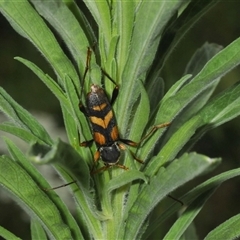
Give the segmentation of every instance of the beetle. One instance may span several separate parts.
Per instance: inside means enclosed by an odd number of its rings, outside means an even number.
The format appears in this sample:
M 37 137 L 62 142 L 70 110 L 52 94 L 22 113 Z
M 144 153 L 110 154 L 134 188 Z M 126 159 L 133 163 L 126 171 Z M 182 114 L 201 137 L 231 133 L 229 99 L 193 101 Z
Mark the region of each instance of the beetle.
M 127 145 L 135 147 L 139 145 L 143 140 L 153 133 L 157 129 L 169 126 L 170 123 L 166 123 L 158 125 L 153 127 L 151 131 L 138 142 L 135 142 L 131 140 L 125 139 L 120 138 L 117 123 L 112 106 L 116 99 L 119 91 L 119 87 L 113 79 L 102 69 L 102 73 L 115 85 L 114 91 L 113 89 L 111 100 L 109 100 L 103 88 L 96 84 L 92 84 L 90 88 L 90 92 L 86 96 L 86 106 L 83 105 L 80 100 L 79 107 L 80 111 L 88 118 L 91 126 L 92 130 L 93 139 L 80 143 L 80 146 L 89 147 L 94 141 L 97 147 L 97 150 L 94 155 L 94 165 L 101 158 L 104 164 L 104 166 L 96 170 L 92 169 L 91 174 L 100 173 L 98 172 L 104 171 L 113 166 L 124 169 L 125 170 L 129 170 L 126 166 L 119 164 L 121 150 L 125 150 Z M 85 72 L 83 76 L 83 85 L 85 80 L 87 73 L 89 69 L 92 51 L 89 46 L 88 48 Z M 144 162 L 139 159 L 130 151 L 131 154 L 135 160 L 142 164 Z

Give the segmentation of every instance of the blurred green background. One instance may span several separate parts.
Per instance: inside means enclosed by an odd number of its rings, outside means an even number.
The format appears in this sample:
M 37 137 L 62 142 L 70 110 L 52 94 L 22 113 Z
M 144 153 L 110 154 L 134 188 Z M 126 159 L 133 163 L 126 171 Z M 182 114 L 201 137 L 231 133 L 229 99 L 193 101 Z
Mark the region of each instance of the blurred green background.
M 59 105 L 56 99 L 51 93 L 33 73 L 20 63 L 14 60 L 13 57 L 20 56 L 34 62 L 48 74 L 54 76 L 50 67 L 33 45 L 16 33 L 2 15 L 0 15 L 0 85 L 21 105 L 30 111 L 50 114 L 54 127 L 64 128 Z M 178 80 L 182 76 L 185 66 L 194 52 L 206 42 L 220 44 L 218 45 L 226 46 L 240 36 L 240 25 L 239 23 L 240 1 L 222 1 L 217 4 L 199 21 L 183 39 L 179 47 L 176 48 L 164 72 L 168 77 L 166 80 L 168 86 Z M 184 189 L 195 186 L 206 179 L 219 173 L 231 169 L 240 167 L 240 118 L 239 118 L 211 131 L 200 140 L 193 150 L 207 155 L 211 157 L 222 157 L 223 161 L 221 165 L 211 173 L 201 177 L 193 181 L 180 191 L 184 194 Z M 201 239 L 212 229 L 232 216 L 240 212 L 240 179 L 236 178 L 222 185 L 215 193 L 197 217 L 195 221 L 197 232 Z M 29 221 L 27 217 L 15 203 L 7 201 L 1 190 L 0 193 L 0 224 L 24 239 L 29 239 Z M 238 67 L 224 77 L 216 91 L 221 91 L 240 79 L 240 68 Z M 0 145 L 0 151 L 3 151 L 3 143 L 1 140 Z

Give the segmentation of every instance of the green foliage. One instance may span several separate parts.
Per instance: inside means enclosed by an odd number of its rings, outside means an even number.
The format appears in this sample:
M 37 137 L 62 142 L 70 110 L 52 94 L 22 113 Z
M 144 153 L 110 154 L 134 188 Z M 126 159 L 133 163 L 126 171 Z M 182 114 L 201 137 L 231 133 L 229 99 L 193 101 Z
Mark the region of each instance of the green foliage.
M 52 67 L 56 75 L 55 80 L 30 61 L 19 57 L 15 58 L 35 73 L 46 85 L 59 101 L 62 111 L 69 143 L 65 143 L 60 140 L 54 140 L 37 120 L 10 97 L 4 90 L 0 87 L 0 109 L 10 120 L 0 124 L 0 130 L 10 133 L 22 139 L 30 145 L 28 155 L 23 154 L 13 142 L 4 137 L 10 156 L 0 156 L 0 183 L 32 218 L 31 229 L 33 239 L 47 239 L 46 233 L 52 239 L 146 239 L 170 217 L 181 208 L 180 203 L 175 203 L 155 219 L 151 219 L 150 215 L 155 207 L 169 194 L 192 179 L 213 169 L 220 163 L 220 159 L 212 159 L 206 156 L 188 151 L 193 144 L 207 131 L 237 117 L 240 113 L 240 87 L 239 82 L 210 99 L 221 77 L 240 63 L 240 39 L 237 39 L 224 49 L 214 44 L 206 44 L 195 53 L 185 70 L 186 74 L 169 89 L 163 97 L 163 81 L 160 77 L 164 64 L 187 31 L 216 1 L 201 2 L 171 1 L 85 1 L 86 5 L 98 27 L 98 33 L 94 32 L 86 16 L 73 1 L 35 0 L 18 2 L 5 0 L 0 2 L 0 10 L 15 30 L 34 44 Z M 151 126 L 167 122 L 172 122 L 168 128 L 158 130 L 133 151 L 146 162 L 142 166 L 133 160 L 127 150 L 120 160 L 131 169 L 126 171 L 114 167 L 102 173 L 91 176 L 89 170 L 92 166 L 95 147 L 88 149 L 79 147 L 78 131 L 82 142 L 91 139 L 91 133 L 86 119 L 78 108 L 82 86 L 84 94 L 88 91 L 90 82 L 101 84 L 101 67 L 120 85 L 120 93 L 114 108 L 121 136 L 138 142 Z M 218 175 L 197 186 L 180 198 L 187 207 L 167 233 L 164 239 L 177 239 L 192 235 L 193 221 L 208 199 L 222 182 L 240 175 L 240 169 L 234 169 Z M 38 164 L 52 164 L 56 170 L 67 183 L 77 181 L 70 185 L 76 202 L 76 220 L 72 215 L 63 202 L 54 191 L 44 191 L 51 187 L 29 160 Z M 239 227 L 235 228 L 240 219 L 238 215 L 233 217 L 208 234 L 207 239 L 234 238 L 239 236 Z M 87 46 L 92 46 L 95 50 L 91 60 L 91 73 L 87 77 L 86 86 L 81 85 L 86 62 Z M 52 31 L 56 32 L 66 45 L 71 55 L 70 60 L 61 48 Z M 0 236 L 9 239 L 19 239 L 5 229 L 0 226 Z M 113 87 L 111 81 L 105 81 L 106 91 L 109 95 Z M 51 30 L 45 22 L 51 25 Z M 156 53 L 162 53 L 160 58 Z

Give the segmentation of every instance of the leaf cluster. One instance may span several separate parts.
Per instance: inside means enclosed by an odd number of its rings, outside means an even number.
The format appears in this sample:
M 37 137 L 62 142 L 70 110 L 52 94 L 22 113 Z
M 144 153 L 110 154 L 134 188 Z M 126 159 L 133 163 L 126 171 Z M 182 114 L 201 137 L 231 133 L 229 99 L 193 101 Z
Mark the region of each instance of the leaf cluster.
M 19 57 L 15 58 L 36 74 L 46 85 L 59 101 L 61 107 L 69 143 L 53 139 L 41 124 L 6 93 L 4 89 L 0 88 L 0 109 L 10 120 L 0 124 L 0 130 L 10 133 L 22 139 L 31 146 L 27 156 L 10 140 L 5 138 L 10 156 L 0 156 L 0 185 L 28 212 L 32 219 L 31 228 L 33 239 L 47 239 L 46 233 L 52 239 L 147 239 L 165 221 L 182 207 L 177 202 L 164 211 L 162 215 L 154 220 L 150 216 L 156 206 L 169 194 L 192 179 L 213 169 L 220 163 L 220 159 L 212 159 L 206 156 L 188 151 L 191 147 L 205 132 L 237 117 L 240 112 L 240 86 L 238 82 L 213 98 L 210 98 L 221 78 L 240 63 L 240 38 L 223 49 L 219 45 L 206 43 L 198 50 L 190 60 L 183 77 L 179 80 L 163 95 L 163 80 L 160 76 L 166 62 L 192 25 L 217 2 L 215 1 L 83 1 L 95 22 L 98 31 L 90 24 L 87 13 L 82 11 L 73 0 L 54 1 L 24 0 L 20 2 L 4 0 L 0 2 L 0 11 L 19 34 L 31 41 L 53 69 L 55 73 L 55 80 L 29 60 Z M 133 160 L 127 150 L 123 155 L 120 161 L 130 168 L 130 171 L 114 168 L 91 177 L 89 170 L 92 165 L 95 146 L 89 149 L 81 148 L 78 142 L 92 139 L 87 120 L 78 108 L 81 92 L 87 93 L 91 82 L 101 84 L 101 67 L 120 85 L 120 93 L 114 108 L 121 136 L 137 142 L 154 126 L 167 122 L 172 122 L 168 128 L 157 130 L 136 149 L 131 149 L 137 156 L 145 161 L 142 166 Z M 166 234 L 164 239 L 178 239 L 187 235 L 195 217 L 209 198 L 222 182 L 240 175 L 240 169 L 234 169 L 218 175 L 197 186 L 180 198 L 186 208 Z M 51 188 L 48 183 L 32 164 L 29 159 L 38 164 L 51 164 L 66 182 L 77 181 L 70 185 L 76 202 L 76 219 L 55 192 L 43 190 Z M 206 239 L 234 238 L 240 235 L 239 228 L 235 227 L 239 221 L 238 214 L 209 233 Z M 85 85 L 81 85 L 85 68 L 87 47 L 93 46 L 95 53 L 91 60 L 91 70 Z M 54 34 L 58 34 L 65 44 L 71 56 L 70 60 L 57 41 Z M 19 239 L 6 229 L 0 227 L 0 235 L 7 239 Z M 104 80 L 104 85 L 108 94 L 113 90 L 112 82 Z

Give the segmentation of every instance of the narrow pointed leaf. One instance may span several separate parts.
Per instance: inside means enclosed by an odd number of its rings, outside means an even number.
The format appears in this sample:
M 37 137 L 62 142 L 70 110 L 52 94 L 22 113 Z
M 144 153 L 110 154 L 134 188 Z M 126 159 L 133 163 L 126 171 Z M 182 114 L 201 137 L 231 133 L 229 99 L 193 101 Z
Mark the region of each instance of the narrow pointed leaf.
M 192 79 L 190 83 L 186 85 L 175 94 L 176 95 L 168 98 L 164 97 L 161 107 L 160 107 L 157 115 L 155 124 L 159 124 L 173 119 L 185 108 L 210 86 L 221 77 L 229 71 L 240 63 L 240 38 L 239 38 L 233 42 L 213 57 L 197 75 Z M 152 148 L 158 141 L 159 136 L 161 136 L 162 131 L 158 131 L 147 142 L 144 147 L 147 151 L 143 155 L 148 155 L 149 154 L 148 150 Z M 187 136 L 181 136 L 186 140 L 180 141 L 182 147 L 186 143 L 196 130 L 198 128 L 203 125 L 203 120 L 198 117 L 200 122 L 199 122 L 192 128 L 193 132 Z M 189 121 L 193 122 L 198 116 L 194 117 Z M 172 154 L 176 151 L 172 148 Z M 158 153 L 162 156 L 164 154 Z
M 179 91 L 174 97 L 170 98 L 164 98 L 162 105 L 159 111 L 159 117 L 157 117 L 158 121 L 164 117 L 163 114 L 171 118 L 173 117 L 202 92 L 211 84 L 219 78 L 226 74 L 229 71 L 235 67 L 240 63 L 240 38 L 232 43 L 221 51 L 211 59 L 199 73 L 198 75 L 194 77 L 192 81 Z
M 79 179 L 79 180 L 81 184 L 84 188 L 88 189 L 90 188 L 89 183 L 90 185 L 90 176 L 88 167 L 86 163 L 80 156 L 72 146 L 61 141 L 62 140 L 57 140 L 51 147 L 37 143 L 33 144 L 30 149 L 29 151 L 29 155 L 32 161 L 39 164 L 47 164 L 45 163 L 52 164 L 57 163 L 62 165 L 72 173 L 75 179 Z
M 0 235 L 3 239 L 10 240 L 21 240 L 21 238 L 19 238 L 9 231 L 1 226 L 0 227 Z
M 147 70 L 150 66 L 154 58 L 159 40 L 160 33 L 164 27 L 164 26 L 174 12 L 175 9 L 178 9 L 182 2 L 182 1 L 167 2 L 161 1 L 154 1 L 148 2 L 142 1 L 139 5 L 136 13 L 134 26 L 131 43 L 134 47 L 130 49 L 128 57 L 121 79 L 130 79 L 130 81 L 123 81 L 122 90 L 125 94 L 121 96 L 121 103 L 122 103 L 119 107 L 118 111 L 121 116 L 125 114 L 125 117 L 118 121 L 123 134 L 127 133 L 128 124 L 132 113 L 131 112 L 132 106 L 135 102 L 138 96 L 136 93 L 137 86 L 140 79 L 144 82 L 145 80 L 145 75 Z M 149 16 L 147 19 L 142 16 Z M 169 14 L 170 10 L 171 14 Z
M 130 170 L 121 174 L 110 180 L 104 188 L 103 191 L 103 207 L 107 214 L 111 214 L 112 213 L 111 204 L 111 196 L 113 191 L 125 185 L 130 184 L 134 181 L 137 180 L 143 180 L 146 184 L 148 181 L 148 180 L 146 176 L 141 172 L 137 170 Z
M 238 116 L 240 113 L 240 84 L 239 82 L 234 85 L 217 96 L 208 104 L 200 111 L 200 115 L 203 119 L 205 123 L 211 125 L 211 127 L 215 127 Z
M 240 214 L 238 214 L 221 224 L 213 230 L 204 238 L 205 240 L 224 239 L 235 239 L 239 238 L 240 234 Z
M 39 141 L 39 138 L 37 137 L 27 130 L 20 127 L 15 126 L 15 124 L 10 122 L 5 122 L 1 124 L 0 125 L 0 130 L 14 135 L 14 136 L 18 137 L 27 143 L 36 142 L 34 141 Z
M 0 185 L 10 192 L 15 200 L 31 215 L 37 217 L 41 222 L 44 226 L 50 236 L 59 239 L 64 238 L 69 239 L 73 238 L 72 237 L 69 229 L 62 219 L 58 210 L 54 204 L 32 179 L 25 170 L 21 168 L 18 164 L 11 159 L 5 156 L 0 156 L 0 168 L 5 170 L 0 172 Z
M 43 55 L 51 65 L 59 78 L 58 80 L 60 81 L 64 79 L 64 76 L 67 72 L 71 77 L 73 79 L 78 79 L 77 74 L 73 66 L 70 61 L 63 52 L 53 34 L 42 19 L 31 5 L 27 0 L 22 0 L 21 2 L 15 1 L 0 1 L 0 10 L 10 23 L 15 30 L 21 35 L 31 41 L 35 46 Z
M 42 226 L 39 222 L 39 221 L 35 219 L 31 219 L 31 235 L 32 239 L 36 239 L 47 240 L 47 237 L 45 232 Z
M 204 193 L 209 191 L 210 190 L 220 186 L 222 183 L 235 177 L 239 177 L 240 175 L 240 168 L 239 168 L 228 171 L 227 171 L 211 178 L 194 188 L 183 196 L 180 200 L 184 202 L 186 205 L 190 203 L 195 199 L 202 195 Z M 155 229 L 174 213 L 179 209 L 178 205 L 175 204 L 171 206 L 156 219 L 155 219 L 151 226 L 152 230 L 148 233 L 150 233 Z
M 98 219 L 104 219 L 105 217 L 101 212 L 97 210 L 95 205 L 93 196 L 94 192 L 90 185 L 91 182 L 89 169 L 86 163 L 76 151 L 73 147 L 65 143 L 58 139 L 51 147 L 37 143 L 33 144 L 29 151 L 29 155 L 31 160 L 39 164 L 47 164 L 45 163 L 53 164 L 60 175 L 65 179 L 67 183 L 77 180 L 77 184 L 79 188 L 77 189 L 75 184 L 71 184 L 70 187 L 73 189 L 75 198 L 82 215 L 83 219 L 87 224 L 88 230 L 95 236 L 101 236 L 100 227 L 100 223 Z
M 210 159 L 205 156 L 196 154 L 195 152 L 190 154 L 184 154 L 180 159 L 176 160 L 165 169 L 161 168 L 157 175 L 151 178 L 149 185 L 145 186 L 138 195 L 138 199 L 129 211 L 127 219 L 125 234 L 132 239 L 136 238 L 135 234 L 138 232 L 147 216 L 149 215 L 151 211 L 164 197 L 175 189 L 208 169 L 211 165 L 215 163 L 215 159 Z
M 173 225 L 163 239 L 165 240 L 170 239 L 180 239 L 180 238 L 184 232 L 190 225 L 193 221 L 194 219 L 201 210 L 206 202 L 213 193 L 214 193 L 215 189 L 213 189 L 203 194 L 190 204 L 187 208 Z
M 31 2 L 34 6 L 40 15 L 44 17 L 52 26 L 58 33 L 69 49 L 76 63 L 77 63 L 81 73 L 83 73 L 85 66 L 86 50 L 89 45 L 85 34 L 79 24 L 77 20 L 72 13 L 62 1 L 58 1 L 52 0 L 45 1 L 31 0 Z M 75 82 L 75 86 L 79 86 L 79 81 Z M 76 80 L 78 79 L 73 79 Z
M 62 104 L 68 108 L 69 108 L 69 103 L 68 103 L 63 91 L 60 87 L 51 77 L 46 74 L 38 67 L 33 63 L 29 61 L 26 59 L 19 57 L 15 57 L 15 59 L 22 63 L 35 73 L 39 78 L 51 91 L 57 98 L 61 104 Z
M 48 183 L 43 177 L 29 161 L 13 142 L 8 139 L 5 139 L 6 145 L 7 143 L 8 150 L 14 160 L 15 161 L 28 173 L 38 186 L 41 186 L 41 189 L 51 189 L 51 187 Z M 63 202 L 59 197 L 56 197 L 56 194 L 52 191 L 47 191 L 49 192 L 45 192 L 58 209 L 61 215 L 69 226 L 71 226 L 72 235 L 76 238 L 82 238 L 82 235 L 78 226 L 75 220 L 72 215 L 69 211 L 66 206 Z
M 23 128 L 24 130 L 28 131 L 37 138 L 41 141 L 47 144 L 51 144 L 52 141 L 49 135 L 42 125 L 27 111 L 24 109 L 6 93 L 4 89 L 0 88 L 0 109 L 16 126 L 17 127 Z

